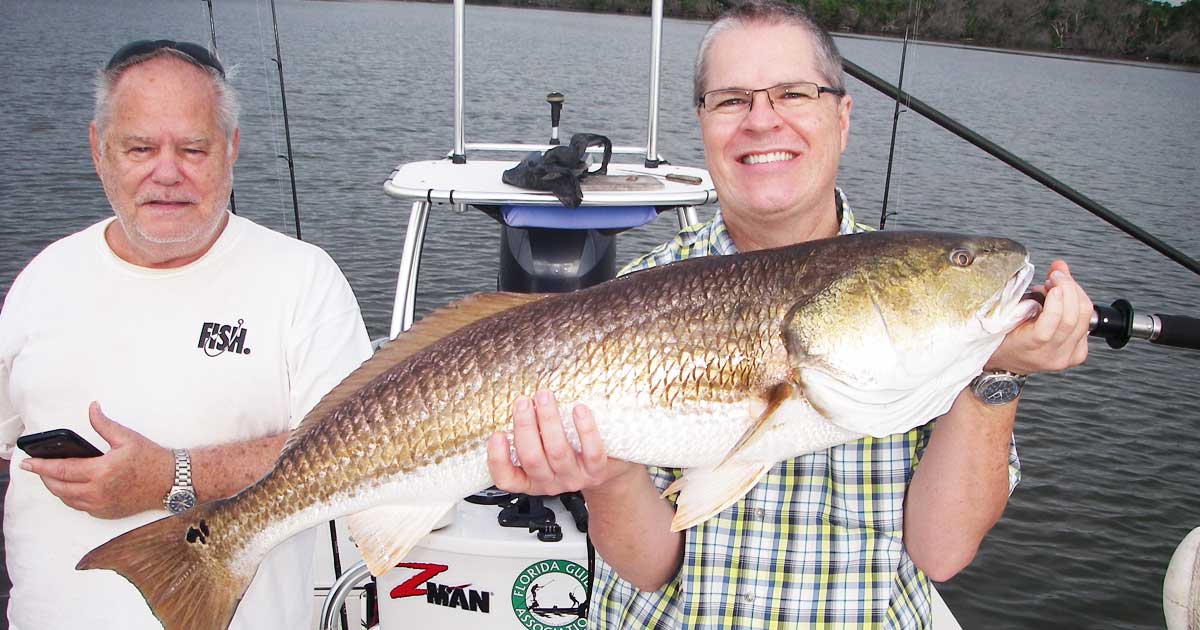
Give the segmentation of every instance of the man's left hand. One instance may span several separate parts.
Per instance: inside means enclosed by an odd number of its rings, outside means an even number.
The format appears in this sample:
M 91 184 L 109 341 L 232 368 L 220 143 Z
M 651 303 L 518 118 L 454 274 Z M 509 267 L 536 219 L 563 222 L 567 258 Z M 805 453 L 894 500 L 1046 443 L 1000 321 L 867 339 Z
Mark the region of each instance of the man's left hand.
M 106 417 L 96 401 L 89 406 L 89 420 L 96 431 L 111 447 L 103 456 L 88 458 L 48 459 L 28 458 L 21 463 L 22 469 L 38 474 L 49 491 L 69 506 L 97 518 L 116 519 L 159 507 L 170 486 L 173 459 L 171 452 L 136 432 Z
M 985 369 L 1000 369 L 1022 374 L 1060 371 L 1083 363 L 1089 353 L 1087 336 L 1093 308 L 1091 300 L 1070 274 L 1068 266 L 1064 261 L 1056 260 L 1049 266 L 1045 283 L 1032 289 L 1044 295 L 1044 303 L 1038 316 L 1011 331 L 986 364 Z

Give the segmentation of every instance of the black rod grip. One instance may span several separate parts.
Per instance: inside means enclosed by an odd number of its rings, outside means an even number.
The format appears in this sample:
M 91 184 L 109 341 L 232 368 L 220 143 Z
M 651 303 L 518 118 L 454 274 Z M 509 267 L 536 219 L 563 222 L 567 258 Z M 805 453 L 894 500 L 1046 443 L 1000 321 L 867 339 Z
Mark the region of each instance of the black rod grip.
M 1161 330 L 1159 336 L 1151 343 L 1176 347 L 1194 349 L 1200 349 L 1200 319 L 1183 316 L 1156 314 L 1161 323 Z
M 1125 300 L 1117 300 L 1111 306 L 1093 305 L 1098 320 L 1095 327 L 1088 333 L 1092 336 L 1104 338 L 1110 347 L 1117 349 L 1124 347 L 1132 336 L 1133 310 L 1129 302 Z

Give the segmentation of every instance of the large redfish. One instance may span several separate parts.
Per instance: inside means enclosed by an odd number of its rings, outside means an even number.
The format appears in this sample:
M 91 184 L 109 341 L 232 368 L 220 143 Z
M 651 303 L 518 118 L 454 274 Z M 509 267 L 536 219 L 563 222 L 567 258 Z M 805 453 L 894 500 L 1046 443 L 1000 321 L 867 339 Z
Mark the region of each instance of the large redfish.
M 1009 331 L 1030 314 L 1031 302 L 1020 302 L 1032 272 L 1024 247 L 1010 240 L 927 233 L 886 232 L 854 235 L 740 255 L 695 259 L 637 273 L 585 290 L 551 297 L 507 294 L 475 296 L 437 311 L 389 344 L 326 396 L 296 429 L 270 473 L 238 494 L 135 529 L 89 552 L 77 568 L 115 570 L 135 584 L 167 629 L 225 629 L 264 555 L 283 540 L 319 523 L 347 514 L 351 533 L 376 576 L 394 566 L 459 499 L 489 486 L 485 444 L 489 434 L 510 428 L 512 401 L 545 387 L 566 405 L 583 402 L 593 410 L 606 448 L 612 456 L 642 463 L 691 469 L 674 490 L 680 490 L 675 528 L 689 527 L 740 498 L 774 462 L 856 439 L 906 431 L 944 413 Z

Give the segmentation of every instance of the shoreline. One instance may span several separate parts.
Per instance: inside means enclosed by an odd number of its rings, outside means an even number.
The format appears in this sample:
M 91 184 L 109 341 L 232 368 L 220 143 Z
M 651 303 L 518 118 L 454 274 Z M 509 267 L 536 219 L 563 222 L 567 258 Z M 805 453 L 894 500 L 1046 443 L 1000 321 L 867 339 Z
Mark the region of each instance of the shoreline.
M 1118 65 L 1194 73 L 1200 73 L 1200 65 L 1177 64 L 1136 59 L 1132 58 L 1108 57 L 1078 52 L 1056 52 L 1033 49 L 1012 49 L 957 42 L 932 40 L 910 39 L 911 44 L 991 52 L 1023 56 L 1087 62 L 1114 65 Z M 903 41 L 902 37 L 878 34 L 865 34 L 846 32 L 829 33 L 836 38 L 841 37 L 871 40 Z
M 1069 59 L 1088 62 L 1200 73 L 1200 65 L 1143 59 L 1134 57 L 1114 57 L 1078 51 L 1057 51 L 1032 48 L 1007 48 L 950 40 L 930 40 L 913 38 L 909 42 L 921 45 L 938 46 L 968 50 L 977 50 L 1007 54 L 1057 59 Z M 487 0 L 469 4 L 476 6 L 487 6 L 531 10 L 633 16 L 649 16 L 642 12 L 593 10 L 571 7 L 541 6 L 523 3 L 518 0 Z M 830 30 L 830 36 L 879 40 L 903 41 L 903 36 L 884 33 L 877 33 Z M 681 16 L 670 15 L 664 11 L 664 19 L 670 19 L 708 23 L 713 18 L 707 17 Z M 453 4 L 453 0 L 384 0 L 391 1 L 418 2 L 428 4 Z M 323 2 L 356 2 L 369 0 L 309 0 Z

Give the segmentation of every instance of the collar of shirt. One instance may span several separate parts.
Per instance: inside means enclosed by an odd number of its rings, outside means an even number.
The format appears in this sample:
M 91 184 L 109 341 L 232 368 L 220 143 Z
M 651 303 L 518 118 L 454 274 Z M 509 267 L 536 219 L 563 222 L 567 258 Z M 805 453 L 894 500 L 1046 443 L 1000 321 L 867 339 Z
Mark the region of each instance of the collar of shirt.
M 633 261 L 620 271 L 619 275 L 680 260 L 702 256 L 736 254 L 738 251 L 727 231 L 719 208 L 713 218 L 705 223 L 692 225 L 683 229 L 670 241 L 664 243 L 647 254 Z M 843 191 L 839 188 L 834 188 L 840 222 L 838 235 L 843 235 L 874 230 L 869 226 L 857 223 Z
M 838 236 L 874 230 L 867 225 L 858 224 L 842 190 L 835 187 L 835 200 L 837 204 L 837 210 L 840 220 Z M 721 255 L 739 253 L 727 232 L 720 209 L 718 211 L 711 222 L 710 220 L 713 245 L 711 253 Z

